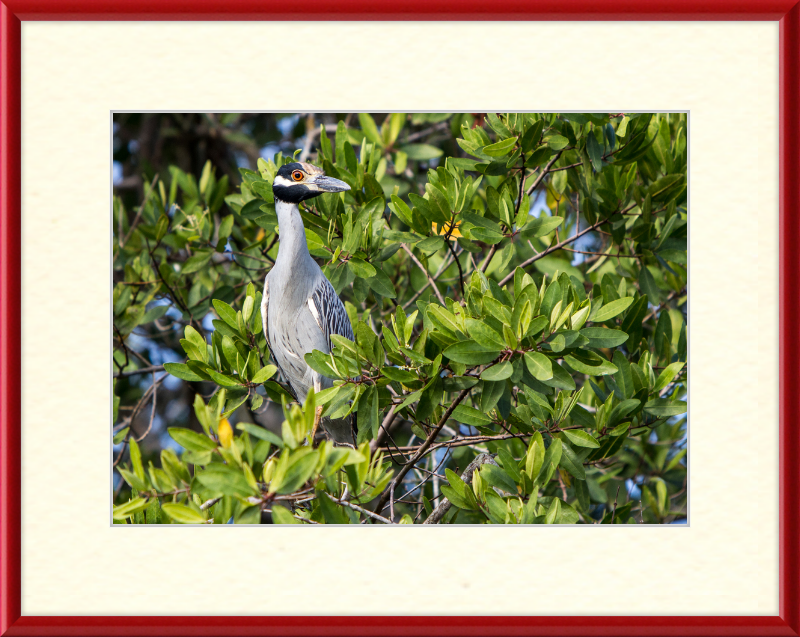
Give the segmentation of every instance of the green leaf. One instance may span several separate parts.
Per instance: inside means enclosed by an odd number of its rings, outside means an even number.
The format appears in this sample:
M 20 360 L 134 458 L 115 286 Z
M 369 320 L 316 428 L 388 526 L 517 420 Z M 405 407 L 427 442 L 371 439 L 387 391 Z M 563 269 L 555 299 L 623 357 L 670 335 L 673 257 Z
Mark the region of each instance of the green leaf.
M 599 145 L 593 131 L 590 131 L 587 136 L 586 149 L 593 167 L 595 171 L 599 172 L 602 167 L 602 150 Z
M 613 429 L 619 422 L 629 414 L 638 409 L 641 403 L 636 399 L 627 399 L 614 407 L 609 415 L 607 424 L 606 426 Z
M 230 376 L 209 369 L 205 371 L 217 384 L 223 387 L 241 387 L 243 383 L 237 380 Z
M 160 242 L 166 234 L 168 230 L 170 221 L 168 216 L 164 214 L 161 214 L 156 224 L 155 230 L 156 240 L 158 242 Z
M 513 479 L 500 467 L 486 462 L 480 469 L 481 477 L 491 486 L 515 495 L 517 494 L 517 486 Z
M 616 347 L 624 343 L 628 340 L 628 334 L 622 331 L 610 329 L 602 327 L 591 327 L 580 330 L 580 334 L 589 339 L 589 347 L 598 348 L 609 348 Z
M 653 389 L 654 392 L 659 392 L 663 389 L 668 386 L 671 381 L 675 378 L 683 367 L 685 363 L 681 362 L 676 362 L 669 365 L 663 370 L 661 372 L 657 380 Z
M 433 254 L 444 247 L 444 238 L 437 236 L 432 236 L 417 243 L 415 247 L 419 250 L 427 255 Z
M 380 371 L 390 380 L 402 383 L 407 383 L 419 380 L 419 376 L 416 374 L 410 371 L 388 366 L 384 366 Z
M 483 147 L 483 153 L 491 157 L 500 157 L 509 153 L 514 147 L 517 141 L 518 137 L 514 137 L 505 139 L 490 145 Z
M 452 414 L 452 418 L 459 422 L 472 426 L 484 426 L 491 423 L 492 419 L 482 411 L 462 404 L 459 404 L 454 410 Z
M 561 432 L 571 443 L 578 446 L 590 448 L 599 448 L 600 444 L 598 442 L 592 435 L 579 429 L 566 430 L 566 429 Z
M 634 301 L 634 297 L 624 297 L 610 302 L 602 306 L 598 311 L 591 319 L 594 322 L 604 322 L 616 316 L 627 309 Z
M 367 279 L 376 275 L 376 268 L 369 263 L 359 258 L 352 258 L 347 261 L 348 266 L 355 276 Z
M 278 524 L 303 524 L 298 520 L 297 520 L 289 510 L 283 506 L 275 504 L 271 507 L 273 523 Z
M 513 366 L 510 361 L 506 361 L 487 368 L 482 372 L 481 377 L 482 380 L 495 381 L 505 380 L 513 375 Z
M 407 144 L 399 148 L 399 150 L 407 154 L 409 159 L 417 161 L 425 161 L 439 157 L 443 154 L 442 150 L 434 146 L 426 144 Z
M 317 491 L 317 496 L 326 524 L 348 524 L 348 519 L 341 506 L 338 505 L 333 502 L 328 494 L 321 490 Z
M 179 363 L 165 363 L 164 366 L 165 370 L 172 375 L 183 380 L 190 381 L 202 381 L 204 379 L 189 368 L 188 365 Z
M 445 468 L 445 476 L 448 482 L 452 489 L 456 491 L 461 497 L 465 497 L 467 486 L 464 482 L 461 477 L 456 474 L 455 472 L 448 468 Z
M 687 403 L 683 401 L 672 401 L 668 399 L 659 398 L 651 400 L 645 404 L 644 411 L 660 418 L 669 417 L 684 414 L 687 410 Z
M 163 503 L 162 509 L 172 520 L 184 524 L 206 524 L 207 520 L 204 516 L 188 506 L 178 503 Z
M 113 511 L 112 515 L 114 520 L 123 520 L 136 514 L 144 510 L 148 504 L 148 499 L 137 497 L 130 501 L 113 507 Z
M 631 398 L 635 392 L 632 375 L 631 367 L 629 361 L 620 350 L 614 352 L 613 363 L 617 366 L 618 370 L 614 377 L 616 384 L 622 393 L 624 398 Z
M 194 478 L 207 489 L 216 495 L 226 495 L 243 498 L 253 495 L 257 490 L 250 485 L 242 471 L 229 465 L 218 463 L 213 463 L 208 465 L 204 471 L 198 471 Z
M 375 122 L 373 118 L 367 113 L 359 113 L 358 116 L 361 127 L 367 139 L 382 148 L 383 146 L 383 142 Z
M 521 231 L 524 236 L 533 237 L 538 237 L 546 235 L 558 228 L 563 222 L 564 218 L 559 216 L 546 216 L 544 215 L 537 218 L 533 218 L 524 225 Z
M 229 237 L 232 231 L 234 220 L 234 215 L 228 215 L 222 219 L 219 226 L 218 235 L 219 239 L 221 239 Z
M 265 382 L 269 379 L 276 373 L 277 369 L 276 365 L 267 365 L 259 370 L 253 377 L 250 381 L 255 384 L 260 384 Z
M 196 272 L 202 269 L 210 260 L 213 254 L 213 250 L 197 250 L 194 254 L 185 261 L 181 269 L 181 274 L 188 274 Z
M 507 346 L 500 334 L 499 334 L 486 323 L 483 321 L 467 318 L 465 324 L 470 336 L 479 344 L 484 347 L 492 349 L 501 350 L 505 349 Z
M 206 436 L 185 428 L 173 427 L 168 428 L 169 435 L 182 447 L 190 451 L 201 452 L 215 449 L 217 445 L 215 442 Z
M 386 273 L 381 269 L 377 269 L 374 276 L 365 280 L 372 290 L 385 297 L 391 299 L 396 297 L 396 293 L 392 282 Z
M 187 324 L 184 331 L 185 339 L 195 346 L 200 356 L 200 360 L 208 364 L 208 351 L 206 342 L 202 335 L 199 334 L 194 328 Z
M 564 357 L 564 362 L 568 364 L 571 368 L 580 373 L 596 376 L 616 373 L 619 369 L 614 365 L 593 352 L 581 351 L 576 350 L 573 354 L 568 355 Z M 581 358 L 578 358 L 579 354 Z
M 660 297 L 660 291 L 648 267 L 643 265 L 640 270 L 639 279 L 639 283 L 642 293 L 647 295 L 650 302 L 656 305 L 659 303 Z
M 120 467 L 118 467 L 117 470 L 128 485 L 140 491 L 144 491 L 148 489 L 148 485 L 144 480 L 140 478 L 134 473 Z
M 504 236 L 502 233 L 491 230 L 481 227 L 474 227 L 469 230 L 470 239 L 490 244 L 496 244 L 503 240 Z
M 545 381 L 553 378 L 553 366 L 551 360 L 542 353 L 533 351 L 525 352 L 524 358 L 527 367 L 531 375 L 538 380 Z
M 133 469 L 135 474 L 141 481 L 145 481 L 145 476 L 141 458 L 141 452 L 137 442 L 132 437 L 129 442 L 130 452 L 130 457 Z
M 557 524 L 561 523 L 561 500 L 558 498 L 553 498 L 545 518 L 545 524 Z
M 553 151 L 554 150 L 558 151 L 563 149 L 569 145 L 569 141 L 566 137 L 559 135 L 553 135 L 545 139 L 545 141 Z
M 571 376 L 562 366 L 553 361 L 552 366 L 553 375 L 552 379 L 546 379 L 541 382 L 547 386 L 570 391 L 575 390 L 576 386 L 574 381 Z
M 282 438 L 268 430 L 252 423 L 239 423 L 235 426 L 237 430 L 246 431 L 250 435 L 259 439 L 267 441 L 282 449 L 284 445 Z
M 463 341 L 454 344 L 446 348 L 443 353 L 446 357 L 455 362 L 471 365 L 480 365 L 492 362 L 500 353 L 499 349 L 484 346 L 475 341 Z
M 290 493 L 300 488 L 311 476 L 316 466 L 319 456 L 318 452 L 307 448 L 303 448 L 308 451 L 302 455 L 299 450 L 293 453 L 286 473 L 277 491 L 280 494 Z
M 455 506 L 460 509 L 469 510 L 474 510 L 475 508 L 468 499 L 466 495 L 459 494 L 453 487 L 446 485 L 442 485 L 440 489 L 442 494 Z

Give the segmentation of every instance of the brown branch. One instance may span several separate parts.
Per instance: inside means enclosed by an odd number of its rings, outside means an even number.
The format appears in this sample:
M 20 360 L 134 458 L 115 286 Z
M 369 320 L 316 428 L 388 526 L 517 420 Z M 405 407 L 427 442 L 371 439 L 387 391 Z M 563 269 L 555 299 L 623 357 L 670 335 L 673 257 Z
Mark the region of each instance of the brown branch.
M 123 378 L 141 374 L 153 372 L 160 371 L 164 369 L 163 365 L 156 365 L 139 369 L 123 372 L 117 373 L 112 376 L 115 378 Z
M 526 192 L 530 196 L 539 185 L 544 178 L 550 171 L 553 165 L 559 158 L 562 152 L 563 151 L 559 151 L 548 163 L 542 170 L 538 177 Z
M 406 302 L 403 306 L 404 310 L 410 306 L 420 295 L 426 291 L 431 284 L 430 280 Z M 433 280 L 436 281 L 441 274 L 452 264 L 452 256 L 448 256 L 447 260 L 444 261 L 437 272 L 432 276 Z
M 378 514 L 344 500 L 337 499 L 329 495 L 332 502 L 345 506 L 376 520 L 377 520 L 386 524 L 394 524 L 392 521 Z
M 551 253 L 556 251 L 573 242 L 585 234 L 596 229 L 601 226 L 609 222 L 609 218 L 591 225 L 580 232 L 538 253 L 520 264 L 519 267 L 523 268 Z M 499 282 L 500 287 L 504 286 L 509 281 L 513 279 L 514 273 L 513 271 Z
M 458 405 L 470 392 L 472 388 L 468 388 L 461 391 L 444 413 L 440 421 L 436 427 L 421 446 L 410 462 L 403 466 L 389 485 L 384 491 L 375 510 L 381 511 L 396 487 L 403 479 L 408 472 L 413 466 L 425 453 L 428 448 L 434 441 Z
M 442 305 L 446 307 L 446 303 L 434 280 L 428 271 L 414 254 L 407 244 L 402 243 L 401 246 L 419 268 L 421 269 L 428 279 L 430 285 L 435 292 L 437 297 Z
M 370 442 L 370 451 L 373 455 L 377 449 L 382 443 L 388 435 L 388 431 L 395 418 L 395 410 L 397 405 L 392 404 L 383 421 L 381 424 L 379 431 L 375 439 Z

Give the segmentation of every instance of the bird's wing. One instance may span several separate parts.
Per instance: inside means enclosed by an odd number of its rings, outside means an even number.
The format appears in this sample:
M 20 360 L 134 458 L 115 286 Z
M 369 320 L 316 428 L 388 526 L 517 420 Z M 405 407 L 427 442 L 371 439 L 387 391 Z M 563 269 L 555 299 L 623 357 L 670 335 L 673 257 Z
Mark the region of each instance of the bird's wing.
M 330 282 L 323 275 L 318 283 L 309 298 L 308 303 L 309 309 L 317 325 L 324 335 L 329 351 L 332 349 L 330 334 L 337 334 L 354 342 L 354 337 L 351 324 L 345 308 Z
M 261 306 L 263 331 L 269 352 L 285 382 L 287 382 L 293 394 L 295 394 L 288 377 L 282 368 L 275 353 L 272 348 L 272 344 L 270 339 L 268 326 L 269 294 L 269 273 L 265 278 L 265 282 L 262 297 L 262 302 Z

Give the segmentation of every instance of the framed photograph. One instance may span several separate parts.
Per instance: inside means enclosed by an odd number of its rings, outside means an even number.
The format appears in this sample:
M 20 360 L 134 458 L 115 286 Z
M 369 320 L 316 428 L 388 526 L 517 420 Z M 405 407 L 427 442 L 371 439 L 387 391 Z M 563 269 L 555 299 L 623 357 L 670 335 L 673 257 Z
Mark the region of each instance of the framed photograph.
M 798 400 L 797 276 L 800 8 L 792 2 L 523 5 L 507 6 L 322 3 L 315 6 L 91 4 L 63 7 L 20 0 L 0 8 L 0 635 L 371 634 L 798 635 Z

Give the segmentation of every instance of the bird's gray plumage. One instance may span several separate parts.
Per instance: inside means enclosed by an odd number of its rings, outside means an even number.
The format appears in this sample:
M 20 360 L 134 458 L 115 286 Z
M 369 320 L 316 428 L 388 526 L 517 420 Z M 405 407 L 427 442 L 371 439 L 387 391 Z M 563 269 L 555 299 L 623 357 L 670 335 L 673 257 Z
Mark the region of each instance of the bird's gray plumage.
M 303 223 L 299 211 L 298 202 L 325 192 L 333 192 L 350 189 L 345 183 L 325 176 L 319 168 L 303 163 L 293 163 L 282 167 L 276 176 L 273 186 L 280 235 L 280 241 L 277 259 L 265 280 L 262 304 L 262 318 L 264 331 L 270 351 L 281 373 L 292 389 L 297 401 L 303 404 L 311 387 L 318 391 L 332 386 L 333 381 L 312 370 L 305 362 L 304 355 L 316 349 L 328 354 L 331 350 L 331 334 L 338 334 L 350 340 L 354 338 L 349 318 L 342 303 L 334 289 L 308 251 Z M 355 444 L 351 419 L 333 420 L 323 418 L 321 423 L 328 436 L 337 443 Z

